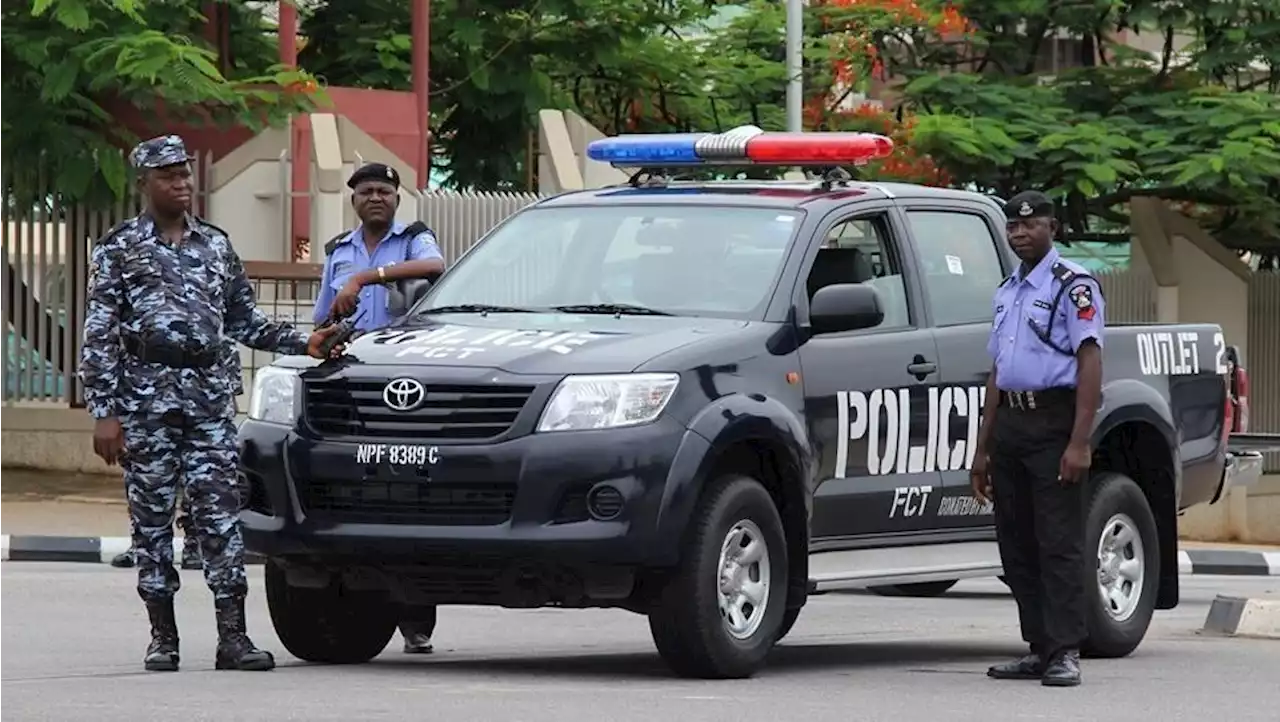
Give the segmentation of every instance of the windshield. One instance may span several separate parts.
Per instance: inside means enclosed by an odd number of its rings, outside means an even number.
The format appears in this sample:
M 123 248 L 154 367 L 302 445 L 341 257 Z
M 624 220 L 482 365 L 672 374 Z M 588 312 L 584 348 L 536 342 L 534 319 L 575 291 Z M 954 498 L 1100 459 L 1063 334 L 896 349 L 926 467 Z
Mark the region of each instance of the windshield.
M 482 306 L 502 307 L 492 310 L 562 310 L 569 312 L 631 313 L 653 311 L 678 315 L 751 319 L 761 317 L 800 217 L 799 211 L 698 205 L 537 207 L 517 213 L 464 256 L 415 307 L 410 314 L 430 313 L 432 309 L 467 310 Z

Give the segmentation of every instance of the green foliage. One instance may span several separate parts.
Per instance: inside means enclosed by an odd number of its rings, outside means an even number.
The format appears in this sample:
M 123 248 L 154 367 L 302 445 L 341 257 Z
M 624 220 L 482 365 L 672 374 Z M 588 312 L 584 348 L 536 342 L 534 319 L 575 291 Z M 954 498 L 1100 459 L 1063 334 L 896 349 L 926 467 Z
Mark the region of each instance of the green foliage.
M 18 203 L 38 202 L 52 187 L 66 200 L 84 199 L 105 202 L 121 197 L 127 188 L 128 174 L 121 151 L 139 140 L 104 108 L 122 102 L 146 111 L 160 111 L 174 121 L 194 119 L 203 123 L 238 124 L 256 128 L 282 121 L 289 113 L 312 108 L 312 95 L 287 91 L 286 86 L 307 81 L 310 76 L 270 66 L 275 40 L 263 33 L 259 13 L 232 2 L 234 62 L 224 62 L 198 38 L 204 23 L 196 0 L 147 4 L 140 0 L 17 0 L 4 3 L 0 48 L 3 55 L 3 158 L 7 191 Z

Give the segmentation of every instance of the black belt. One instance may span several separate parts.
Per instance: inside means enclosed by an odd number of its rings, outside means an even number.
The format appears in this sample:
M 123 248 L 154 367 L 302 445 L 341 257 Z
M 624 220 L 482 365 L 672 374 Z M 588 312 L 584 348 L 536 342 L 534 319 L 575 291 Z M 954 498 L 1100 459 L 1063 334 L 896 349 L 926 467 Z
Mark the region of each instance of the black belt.
M 219 362 L 221 355 L 221 349 L 212 348 L 190 349 L 167 344 L 147 343 L 137 336 L 122 334 L 122 345 L 127 352 L 143 362 L 156 363 L 173 368 L 211 368 Z
M 1061 408 L 1065 406 L 1074 406 L 1076 394 L 1076 390 L 1071 387 L 1055 387 L 1036 391 L 1000 391 L 1000 406 L 1023 410 L 1033 410 Z

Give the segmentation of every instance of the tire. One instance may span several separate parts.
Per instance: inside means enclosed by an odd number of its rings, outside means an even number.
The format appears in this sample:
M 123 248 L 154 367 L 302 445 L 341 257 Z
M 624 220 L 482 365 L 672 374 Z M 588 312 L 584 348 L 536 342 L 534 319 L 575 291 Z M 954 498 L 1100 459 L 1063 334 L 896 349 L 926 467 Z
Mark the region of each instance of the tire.
M 775 640 L 775 644 L 787 636 L 792 629 L 800 614 L 802 608 L 797 608 L 793 609 L 787 609 L 784 616 L 777 636 Z
M 268 560 L 265 571 L 265 588 L 270 616 L 277 635 L 288 652 L 303 661 L 334 664 L 355 664 L 367 662 L 377 656 L 387 645 L 396 629 L 397 619 L 394 609 L 385 596 L 376 592 L 355 592 L 344 589 L 337 583 L 325 588 L 317 589 L 289 586 L 285 571 L 278 563 Z
M 1156 522 L 1146 498 L 1138 484 L 1124 474 L 1105 472 L 1090 480 L 1092 490 L 1087 510 L 1085 555 L 1087 640 L 1082 646 L 1082 653 L 1091 657 L 1113 658 L 1126 656 L 1139 646 L 1149 626 L 1154 610 L 1160 574 L 1160 556 Z M 1117 592 L 1113 597 L 1104 593 L 1103 584 Z
M 679 564 L 665 584 L 648 619 L 655 645 L 664 661 L 679 676 L 713 679 L 746 678 L 759 671 L 777 638 L 784 620 L 788 577 L 786 545 L 782 522 L 771 498 L 759 481 L 735 475 L 720 478 L 706 488 L 692 517 Z M 745 606 L 735 618 L 743 623 L 734 631 L 720 610 L 722 560 L 732 543 L 763 543 L 760 556 L 748 565 L 728 568 L 737 580 L 763 582 L 759 607 Z
M 958 583 L 958 579 L 937 581 L 879 586 L 870 587 L 871 591 L 878 595 L 892 597 L 937 597 L 945 593 Z

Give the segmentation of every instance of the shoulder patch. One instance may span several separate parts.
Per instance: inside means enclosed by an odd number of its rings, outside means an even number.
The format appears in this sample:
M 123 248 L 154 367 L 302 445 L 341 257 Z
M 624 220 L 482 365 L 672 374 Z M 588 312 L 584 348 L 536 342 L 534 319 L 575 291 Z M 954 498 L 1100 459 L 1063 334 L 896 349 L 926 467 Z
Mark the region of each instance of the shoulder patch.
M 331 255 L 339 242 L 345 238 L 351 231 L 349 230 L 345 230 L 327 241 L 323 247 L 326 257 Z
M 1077 283 L 1068 290 L 1068 295 L 1076 309 L 1076 315 L 1080 320 L 1091 321 L 1095 317 L 1097 309 L 1094 304 L 1093 291 L 1091 285 L 1087 283 Z

